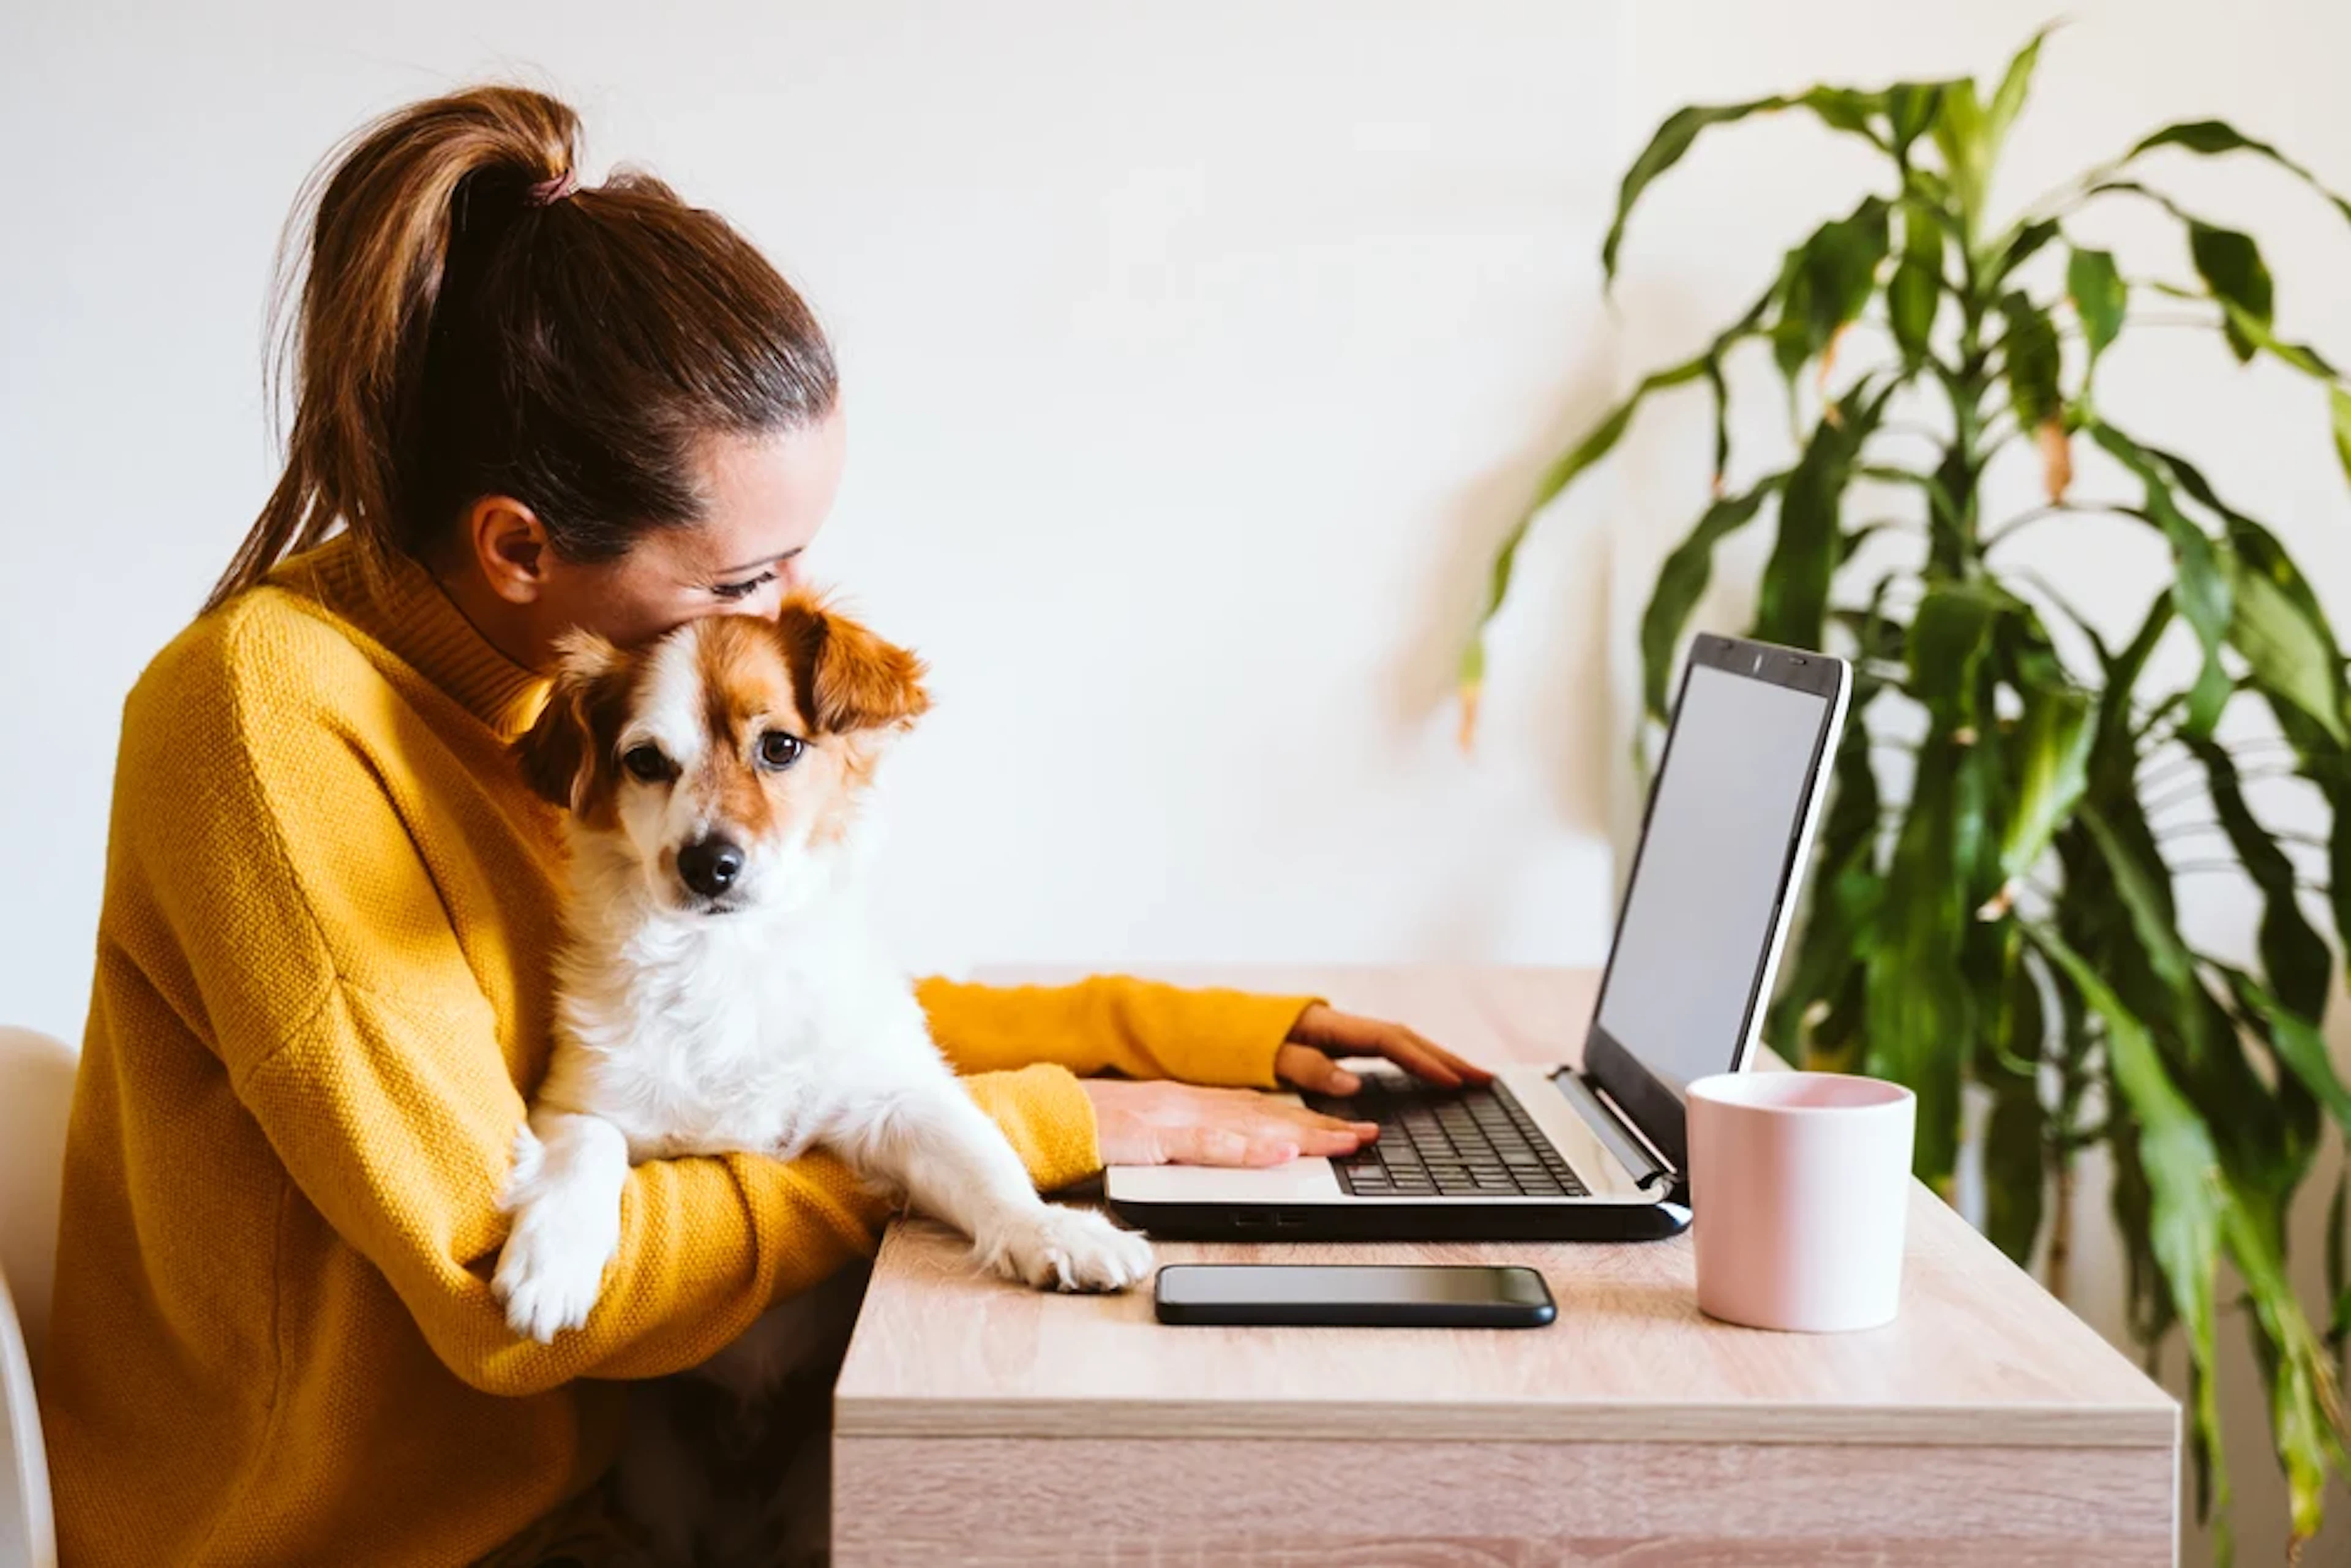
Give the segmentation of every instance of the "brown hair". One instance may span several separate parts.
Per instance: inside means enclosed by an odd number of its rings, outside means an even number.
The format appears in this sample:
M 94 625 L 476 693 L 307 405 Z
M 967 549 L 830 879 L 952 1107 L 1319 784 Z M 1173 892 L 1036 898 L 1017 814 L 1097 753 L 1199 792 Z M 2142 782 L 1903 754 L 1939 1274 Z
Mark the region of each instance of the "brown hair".
M 532 508 L 566 559 L 613 559 L 649 530 L 694 523 L 703 513 L 691 459 L 701 437 L 785 430 L 822 419 L 834 404 L 838 382 L 830 347 L 807 305 L 756 248 L 715 214 L 688 205 L 659 180 L 633 172 L 573 193 L 579 117 L 556 99 L 517 87 L 481 87 L 404 108 L 362 129 L 314 172 L 296 210 L 273 313 L 280 376 L 291 371 L 295 393 L 286 471 L 205 606 L 212 608 L 342 525 L 371 565 L 429 555 L 469 502 L 486 495 L 509 495 Z M 296 275 L 302 282 L 290 321 L 286 312 Z M 306 245 L 294 248 L 314 200 Z

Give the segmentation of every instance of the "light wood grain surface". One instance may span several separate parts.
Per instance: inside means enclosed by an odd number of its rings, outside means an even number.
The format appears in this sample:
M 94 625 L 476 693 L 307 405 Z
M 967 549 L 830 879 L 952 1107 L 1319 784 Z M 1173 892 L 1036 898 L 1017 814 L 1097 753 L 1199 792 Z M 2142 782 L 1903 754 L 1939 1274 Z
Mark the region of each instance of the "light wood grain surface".
M 976 1275 L 956 1238 L 923 1222 L 899 1225 L 885 1242 L 836 1394 L 837 1545 L 844 1563 L 912 1561 L 985 1519 L 1027 1516 L 1011 1500 L 1112 1485 L 1151 1527 L 1152 1562 L 1843 1562 L 1847 1546 L 1874 1542 L 1878 1562 L 2166 1562 L 2176 1493 L 2177 1404 L 1922 1187 L 1913 1191 L 1901 1316 L 1880 1331 L 1813 1337 L 1718 1324 L 1697 1312 L 1689 1239 L 1629 1244 L 1160 1244 L 1160 1260 L 1510 1261 L 1541 1269 L 1561 1309 L 1552 1328 L 1512 1332 L 1165 1327 L 1154 1322 L 1148 1291 L 1103 1299 L 1032 1293 Z M 1395 1018 L 1488 1062 L 1572 1059 L 1590 1008 L 1595 976 L 1562 970 L 1246 970 L 1160 971 L 1170 978 L 1318 993 L 1348 1009 Z M 1411 1500 L 1288 1530 L 1317 1487 L 1298 1482 L 1299 1468 Z M 967 1561 L 1121 1561 L 1016 1531 Z M 1432 1482 L 1455 1472 L 1479 1479 L 1452 1491 Z M 1024 970 L 986 979 L 1061 978 Z M 911 1485 L 938 1517 L 910 1507 Z M 1684 1555 L 1646 1554 L 1669 1539 Z

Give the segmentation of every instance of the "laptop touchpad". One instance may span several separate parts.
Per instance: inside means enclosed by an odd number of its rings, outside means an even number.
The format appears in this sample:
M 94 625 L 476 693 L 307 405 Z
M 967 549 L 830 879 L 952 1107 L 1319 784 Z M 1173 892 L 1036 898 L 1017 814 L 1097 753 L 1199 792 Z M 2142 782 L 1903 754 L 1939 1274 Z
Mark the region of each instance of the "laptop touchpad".
M 1228 1204 L 1335 1201 L 1344 1197 L 1329 1160 L 1315 1157 L 1297 1159 L 1278 1166 L 1252 1168 L 1167 1166 L 1112 1167 L 1106 1174 L 1106 1194 L 1115 1201 L 1144 1203 Z

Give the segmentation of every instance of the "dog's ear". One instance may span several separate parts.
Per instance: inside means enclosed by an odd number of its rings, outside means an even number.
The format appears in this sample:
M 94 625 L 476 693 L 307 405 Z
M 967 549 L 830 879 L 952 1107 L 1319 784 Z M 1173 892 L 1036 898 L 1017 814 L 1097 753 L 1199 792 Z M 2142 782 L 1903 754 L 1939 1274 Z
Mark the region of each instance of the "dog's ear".
M 910 651 L 887 642 L 810 596 L 798 595 L 787 601 L 778 614 L 778 629 L 786 646 L 803 716 L 817 733 L 841 734 L 864 730 L 905 727 L 929 708 L 923 662 Z
M 544 800 L 576 812 L 581 809 L 595 778 L 604 741 L 597 732 L 622 661 L 617 646 L 594 633 L 574 631 L 557 642 L 558 668 L 546 706 L 532 727 L 512 747 L 524 781 Z

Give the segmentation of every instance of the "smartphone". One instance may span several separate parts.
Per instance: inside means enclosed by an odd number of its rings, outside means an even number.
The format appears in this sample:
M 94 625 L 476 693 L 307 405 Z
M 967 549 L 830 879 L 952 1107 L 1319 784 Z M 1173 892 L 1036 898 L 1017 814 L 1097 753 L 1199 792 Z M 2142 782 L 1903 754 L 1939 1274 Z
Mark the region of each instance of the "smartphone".
M 1172 1264 L 1157 1270 L 1155 1315 L 1162 1323 L 1301 1326 L 1530 1328 L 1550 1324 L 1557 1312 L 1543 1277 L 1520 1266 L 1217 1264 Z

